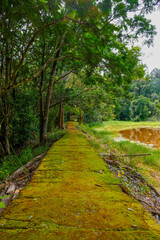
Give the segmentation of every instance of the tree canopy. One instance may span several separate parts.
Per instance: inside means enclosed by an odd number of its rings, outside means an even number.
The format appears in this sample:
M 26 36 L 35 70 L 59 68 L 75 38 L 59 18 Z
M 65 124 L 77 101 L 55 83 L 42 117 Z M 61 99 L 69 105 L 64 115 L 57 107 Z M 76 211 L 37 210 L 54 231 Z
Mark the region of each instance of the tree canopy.
M 132 82 L 131 87 L 130 85 L 129 95 L 127 98 L 123 98 L 119 99 L 117 106 L 116 113 L 117 118 L 121 120 L 130 120 L 139 121 L 151 119 L 149 120 L 155 120 L 159 121 L 160 117 L 160 76 L 158 75 L 159 69 L 155 68 L 156 69 L 153 69 L 149 77 L 149 79 L 140 79 Z
M 100 106 L 104 109 L 103 103 L 107 102 L 113 104 L 120 95 L 124 95 L 129 89 L 129 85 L 132 81 L 143 77 L 145 73 L 144 67 L 140 62 L 139 58 L 141 54 L 139 48 L 131 45 L 131 43 L 143 35 L 147 44 L 151 43 L 155 34 L 155 27 L 151 25 L 151 22 L 144 17 L 146 13 L 154 10 L 154 8 L 159 1 L 117 0 L 104 0 L 98 1 L 92 0 L 88 1 L 82 0 L 68 0 L 64 1 L 60 0 L 30 0 L 26 1 L 10 0 L 2 0 L 0 3 L 0 18 L 1 22 L 0 27 L 1 38 L 0 45 L 0 120 L 1 128 L 0 141 L 3 152 L 10 152 L 10 142 L 16 135 L 17 143 L 25 141 L 32 136 L 39 134 L 41 143 L 46 141 L 49 118 L 49 111 L 59 104 L 62 112 L 62 103 L 71 106 L 76 105 L 83 111 L 89 111 L 94 105 Z M 73 84 L 73 76 L 80 80 Z M 25 135 L 24 139 L 18 139 L 21 134 Z M 97 104 L 96 98 L 99 98 L 101 103 Z M 39 118 L 39 127 L 36 118 Z M 32 134 L 28 134 L 26 128 Z M 72 84 L 72 88 L 68 86 Z

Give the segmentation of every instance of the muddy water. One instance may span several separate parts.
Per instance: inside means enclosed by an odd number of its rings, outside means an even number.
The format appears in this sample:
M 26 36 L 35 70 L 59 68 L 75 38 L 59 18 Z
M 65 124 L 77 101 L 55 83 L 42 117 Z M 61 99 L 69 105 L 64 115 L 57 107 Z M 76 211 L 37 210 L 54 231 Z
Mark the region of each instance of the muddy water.
M 148 144 L 152 144 L 152 147 L 155 148 L 160 148 L 160 129 L 141 128 L 137 129 L 133 129 L 125 130 L 119 132 L 124 138 L 129 139 L 134 141 L 143 143 Z

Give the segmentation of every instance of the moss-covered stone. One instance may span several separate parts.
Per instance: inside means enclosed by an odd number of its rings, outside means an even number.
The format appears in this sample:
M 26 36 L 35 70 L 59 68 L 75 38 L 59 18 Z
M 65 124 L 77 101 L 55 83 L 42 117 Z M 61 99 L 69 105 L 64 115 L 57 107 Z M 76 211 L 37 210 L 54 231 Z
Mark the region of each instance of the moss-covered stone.
M 128 196 L 122 192 L 118 181 L 113 175 L 95 149 L 91 147 L 89 143 L 85 138 L 71 123 L 67 134 L 60 140 L 53 145 L 39 167 L 32 180 L 22 191 L 17 199 L 4 211 L 0 221 L 0 239 L 21 239 L 26 240 L 35 239 L 56 239 L 54 240 L 64 239 L 68 240 L 73 239 L 88 239 L 92 240 L 96 239 L 105 240 L 115 239 L 119 240 L 123 239 L 138 239 L 143 240 L 156 239 L 160 239 L 160 227 L 156 221 L 150 216 L 136 200 Z

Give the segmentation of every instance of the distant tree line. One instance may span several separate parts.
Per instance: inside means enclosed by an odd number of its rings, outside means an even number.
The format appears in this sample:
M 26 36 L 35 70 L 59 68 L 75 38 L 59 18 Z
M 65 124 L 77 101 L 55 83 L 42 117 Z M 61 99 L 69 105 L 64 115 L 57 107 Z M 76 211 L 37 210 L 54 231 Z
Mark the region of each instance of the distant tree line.
M 160 69 L 154 68 L 151 73 L 148 80 L 141 79 L 139 80 L 133 81 L 130 87 L 129 94 L 127 98 L 122 98 L 118 100 L 115 110 L 115 114 L 117 119 L 122 120 L 144 121 L 147 120 L 160 120 Z

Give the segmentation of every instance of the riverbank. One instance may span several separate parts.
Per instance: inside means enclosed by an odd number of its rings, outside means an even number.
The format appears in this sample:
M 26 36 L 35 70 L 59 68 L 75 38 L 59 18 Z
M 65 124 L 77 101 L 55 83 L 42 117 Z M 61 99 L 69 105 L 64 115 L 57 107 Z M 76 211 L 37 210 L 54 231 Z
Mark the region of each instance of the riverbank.
M 159 128 L 160 128 L 160 122 L 151 122 L 147 121 L 143 122 L 144 121 L 140 122 L 126 121 L 124 121 L 123 121 L 112 120 L 103 122 L 99 123 L 99 122 L 89 124 L 90 127 L 91 125 L 91 128 L 99 130 L 104 129 L 110 132 L 114 132 L 115 133 L 121 130 L 129 129 L 137 127 L 136 128 L 146 127 Z
M 160 149 L 153 149 L 148 146 L 147 145 L 129 141 L 129 140 L 119 137 L 121 136 L 119 132 L 119 131 L 127 129 L 138 128 L 146 127 L 149 128 L 160 128 L 160 122 L 136 122 L 112 121 L 108 121 L 106 122 L 98 123 L 94 123 L 83 125 L 81 127 L 82 129 L 90 134 L 95 137 L 95 141 L 92 143 L 96 146 L 94 147 L 101 149 L 101 151 L 103 151 L 111 153 L 115 153 L 119 156 L 120 155 L 126 154 L 130 155 L 141 154 L 150 154 L 152 155 L 138 157 L 134 158 L 125 158 L 121 160 L 126 164 L 131 166 L 132 167 L 136 167 L 139 163 L 148 165 L 149 167 L 153 167 L 160 171 Z M 117 138 L 119 138 L 118 142 Z
M 128 194 L 133 196 L 142 203 L 145 208 L 150 212 L 154 211 L 153 215 L 160 221 L 160 212 L 157 208 L 159 209 L 160 204 L 160 200 L 159 193 L 157 196 L 156 192 L 157 191 L 160 192 L 160 149 L 151 149 L 144 145 L 133 143 L 128 140 L 124 141 L 115 141 L 115 137 L 117 138 L 119 135 L 118 131 L 126 129 L 138 127 L 141 128 L 146 126 L 150 128 L 152 127 L 157 128 L 159 127 L 159 123 L 155 123 L 143 122 L 139 123 L 129 122 L 107 121 L 109 122 L 98 123 L 94 123 L 86 125 L 82 125 L 81 129 L 91 143 L 100 153 L 104 153 L 103 157 L 114 174 L 122 183 L 125 187 L 124 191 Z M 122 155 L 134 155 L 137 154 L 152 154 L 150 155 L 130 157 L 125 157 Z M 150 184 L 156 189 L 156 191 L 152 191 Z M 156 208 L 158 215 L 154 210 Z

